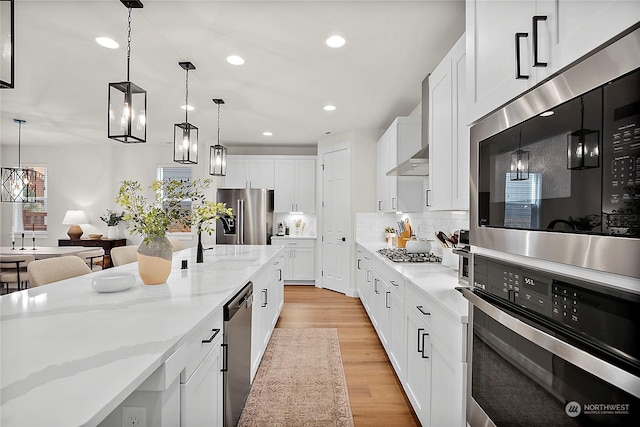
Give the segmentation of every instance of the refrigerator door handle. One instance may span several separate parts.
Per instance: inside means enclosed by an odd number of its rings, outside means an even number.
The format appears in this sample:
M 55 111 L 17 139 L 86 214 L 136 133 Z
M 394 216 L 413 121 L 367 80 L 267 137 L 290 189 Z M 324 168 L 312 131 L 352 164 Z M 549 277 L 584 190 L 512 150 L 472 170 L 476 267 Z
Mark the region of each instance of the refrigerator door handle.
M 240 245 L 244 245 L 244 199 L 239 199 L 237 203 L 237 210 L 236 239 L 236 243 Z

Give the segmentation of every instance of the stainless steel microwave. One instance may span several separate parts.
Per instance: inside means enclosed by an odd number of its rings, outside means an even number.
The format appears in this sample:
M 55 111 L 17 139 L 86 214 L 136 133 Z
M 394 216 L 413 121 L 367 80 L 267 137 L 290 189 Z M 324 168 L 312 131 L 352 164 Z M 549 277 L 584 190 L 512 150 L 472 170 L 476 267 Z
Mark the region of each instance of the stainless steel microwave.
M 640 24 L 631 29 L 589 56 L 574 64 L 472 126 L 471 131 L 471 182 L 470 241 L 471 245 L 640 279 L 640 183 Z

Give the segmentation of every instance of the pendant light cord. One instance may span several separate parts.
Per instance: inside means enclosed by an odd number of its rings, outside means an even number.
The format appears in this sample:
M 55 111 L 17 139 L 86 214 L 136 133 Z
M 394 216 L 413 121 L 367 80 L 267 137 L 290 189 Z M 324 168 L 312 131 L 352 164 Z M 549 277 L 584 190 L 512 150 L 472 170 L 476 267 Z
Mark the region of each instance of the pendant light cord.
M 189 107 L 188 98 L 188 82 L 189 84 L 188 76 L 189 70 L 187 66 L 186 70 L 185 89 L 185 125 L 187 125 L 188 121 L 188 111 Z
M 22 121 L 18 121 L 19 126 L 19 130 L 18 153 L 18 169 L 21 169 L 21 131 Z
M 131 15 L 132 9 L 133 8 L 129 7 L 128 18 L 128 26 L 127 47 L 127 81 L 130 81 L 130 72 L 129 74 L 130 67 L 131 45 L 131 21 L 132 23 Z
M 218 103 L 217 124 L 217 144 L 220 145 L 220 103 Z

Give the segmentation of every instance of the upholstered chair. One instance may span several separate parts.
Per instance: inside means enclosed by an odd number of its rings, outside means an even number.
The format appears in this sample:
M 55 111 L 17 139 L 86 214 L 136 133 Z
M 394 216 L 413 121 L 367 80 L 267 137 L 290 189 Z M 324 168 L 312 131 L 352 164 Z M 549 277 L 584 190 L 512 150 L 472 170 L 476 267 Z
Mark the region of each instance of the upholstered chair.
M 28 264 L 27 270 L 31 276 L 30 281 L 31 286 L 39 286 L 82 275 L 90 273 L 91 270 L 84 260 L 77 256 L 73 255 L 71 256 L 66 256 L 43 259 L 34 261 Z
M 34 255 L 7 255 L 3 256 L 0 256 L 0 290 L 5 289 L 6 285 L 6 294 L 13 288 L 16 290 L 20 290 L 28 287 L 30 279 L 30 275 L 27 271 L 28 264 L 35 260 Z
M 125 246 L 121 246 L 112 248 L 110 252 L 113 265 L 118 266 L 138 261 L 137 260 L 137 246 L 133 245 L 129 245 Z

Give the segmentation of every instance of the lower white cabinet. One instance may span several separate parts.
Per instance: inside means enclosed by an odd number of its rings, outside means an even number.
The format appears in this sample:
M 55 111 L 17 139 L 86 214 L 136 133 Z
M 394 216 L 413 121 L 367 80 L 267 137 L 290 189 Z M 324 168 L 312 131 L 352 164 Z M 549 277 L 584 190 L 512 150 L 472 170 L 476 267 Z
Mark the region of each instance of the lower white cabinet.
M 223 425 L 223 404 L 222 341 L 222 333 L 220 330 L 211 345 L 211 350 L 188 380 L 181 385 L 181 415 L 180 420 L 182 426 L 204 427 L 209 426 L 214 427 Z
M 252 330 L 251 357 L 251 382 L 256 373 L 263 355 L 283 306 L 284 296 L 284 291 L 281 271 L 282 263 L 282 258 L 278 258 L 273 264 L 257 273 L 253 280 Z
M 431 329 L 428 324 L 428 317 L 420 311 L 412 300 L 411 305 L 407 304 L 405 313 L 407 346 L 407 361 L 404 387 L 408 397 L 422 425 L 427 426 L 432 425 L 430 417 L 431 401 L 431 394 L 432 356 L 430 335 Z
M 284 246 L 284 264 L 282 268 L 282 273 L 284 281 L 302 281 L 306 282 L 315 280 L 315 239 L 300 239 L 285 237 L 274 237 L 272 239 L 272 245 L 280 245 Z
M 465 426 L 466 354 L 466 325 L 441 309 L 435 300 L 377 255 L 358 244 L 355 278 L 359 296 L 415 412 L 423 426 Z

